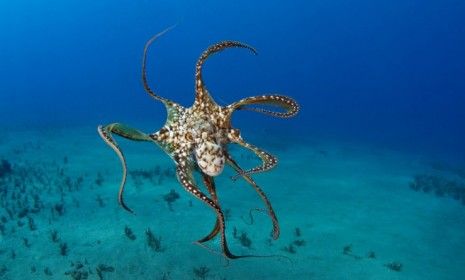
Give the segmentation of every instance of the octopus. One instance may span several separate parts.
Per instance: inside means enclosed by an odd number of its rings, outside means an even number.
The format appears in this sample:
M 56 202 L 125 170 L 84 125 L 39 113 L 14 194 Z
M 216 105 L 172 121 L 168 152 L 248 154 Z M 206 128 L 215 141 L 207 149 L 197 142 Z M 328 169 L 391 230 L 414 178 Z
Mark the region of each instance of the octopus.
M 142 83 L 145 91 L 154 99 L 160 102 L 167 108 L 167 121 L 160 130 L 148 134 L 120 123 L 112 123 L 104 126 L 98 125 L 98 132 L 101 137 L 117 154 L 122 164 L 122 177 L 118 194 L 118 202 L 126 211 L 133 212 L 124 202 L 123 195 L 127 174 L 127 165 L 122 150 L 115 140 L 114 135 L 134 141 L 142 141 L 154 143 L 170 156 L 175 164 L 176 175 L 177 179 L 184 189 L 213 210 L 216 214 L 216 222 L 210 233 L 196 242 L 200 245 L 213 239 L 219 234 L 222 253 L 227 259 L 234 259 L 257 256 L 255 255 L 236 255 L 231 252 L 228 246 L 225 231 L 225 216 L 218 199 L 214 178 L 222 173 L 226 164 L 231 167 L 238 173 L 231 178 L 235 180 L 241 177 L 251 185 L 266 206 L 266 211 L 272 222 L 272 239 L 278 239 L 280 232 L 278 220 L 271 204 L 266 195 L 250 175 L 269 170 L 277 165 L 277 158 L 264 150 L 247 142 L 242 138 L 240 130 L 232 126 L 231 119 L 233 113 L 240 110 L 247 110 L 281 118 L 288 118 L 298 114 L 299 106 L 296 101 L 286 96 L 278 94 L 269 94 L 244 98 L 227 106 L 220 106 L 211 96 L 204 83 L 202 76 L 202 69 L 205 62 L 210 56 L 229 48 L 242 48 L 248 50 L 256 55 L 257 51 L 249 45 L 236 41 L 222 41 L 207 48 L 201 55 L 196 64 L 195 71 L 195 100 L 192 106 L 188 108 L 157 94 L 149 85 L 146 72 L 147 52 L 151 44 L 170 29 L 170 27 L 149 39 L 144 47 L 142 61 Z M 228 144 L 236 144 L 254 153 L 260 160 L 260 165 L 247 170 L 242 169 L 228 150 Z M 203 191 L 194 180 L 194 172 L 199 172 L 207 192 Z

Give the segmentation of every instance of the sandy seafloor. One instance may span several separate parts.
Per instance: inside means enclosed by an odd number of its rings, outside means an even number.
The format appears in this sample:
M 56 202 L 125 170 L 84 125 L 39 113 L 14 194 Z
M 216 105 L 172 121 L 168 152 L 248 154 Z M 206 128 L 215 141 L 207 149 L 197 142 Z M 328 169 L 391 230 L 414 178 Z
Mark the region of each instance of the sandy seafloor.
M 70 273 L 74 270 L 91 272 L 87 279 L 99 279 L 95 268 L 101 264 L 111 266 L 113 271 L 103 272 L 103 279 L 199 279 L 192 269 L 206 266 L 209 270 L 204 279 L 463 279 L 465 272 L 465 206 L 454 199 L 411 190 L 408 186 L 415 174 L 430 172 L 433 157 L 421 154 L 412 154 L 348 143 L 317 139 L 295 143 L 291 140 L 275 139 L 256 137 L 253 142 L 279 157 L 280 163 L 273 171 L 253 176 L 271 200 L 280 221 L 281 237 L 269 243 L 270 221 L 264 213 L 254 214 L 254 224 L 247 224 L 248 209 L 262 207 L 262 203 L 252 188 L 243 180 L 231 181 L 232 170 L 228 167 L 216 182 L 222 209 L 229 209 L 227 236 L 231 251 L 236 254 L 279 254 L 291 258 L 252 258 L 229 261 L 192 243 L 210 232 L 215 222 L 214 212 L 183 190 L 174 177 L 167 174 L 160 183 L 146 179 L 129 176 L 125 194 L 126 202 L 137 214 L 133 215 L 121 209 L 116 200 L 121 171 L 118 156 L 98 137 L 95 126 L 74 128 L 4 131 L 0 139 L 0 158 L 11 162 L 15 178 L 28 184 L 19 201 L 30 193 L 39 194 L 40 209 L 21 218 L 15 213 L 3 223 L 4 233 L 0 235 L 0 279 L 73 279 Z M 154 169 L 158 165 L 162 171 L 172 169 L 173 163 L 158 147 L 147 143 L 135 143 L 118 138 L 127 158 L 129 171 Z M 156 252 L 147 245 L 145 232 L 147 228 L 161 238 L 163 252 Z M 233 150 L 242 166 L 250 167 L 259 162 L 238 149 Z M 234 226 L 239 233 L 246 232 L 252 242 L 250 250 L 232 236 Z M 172 212 L 162 197 L 174 188 L 181 197 L 172 204 Z M 297 239 L 305 241 L 304 246 L 294 246 L 296 253 L 289 253 L 282 249 Z M 394 261 L 403 265 L 400 271 L 391 270 L 385 265 Z M 124 233 L 125 226 L 130 227 L 137 239 L 131 241 Z M 51 209 L 61 202 L 65 205 L 62 215 Z M 212 250 L 219 251 L 219 243 L 217 239 L 207 244 Z M 66 256 L 60 254 L 60 243 L 66 243 L 68 248 Z M 57 231 L 59 241 L 53 242 L 51 238 L 52 229 Z M 36 229 L 30 230 L 27 216 L 33 219 Z M 8 185 L 9 194 L 13 193 L 19 184 Z M 296 237 L 295 228 L 300 228 L 301 236 Z M 42 183 L 33 182 L 39 177 L 45 178 Z M 102 175 L 100 183 L 96 183 L 98 172 Z M 27 203 L 32 206 L 34 200 L 29 196 Z M 8 215 L 2 207 L 0 217 Z M 374 258 L 368 258 L 369 252 L 374 252 Z M 342 252 L 347 245 L 352 251 Z M 28 171 L 36 174 L 29 179 Z M 104 204 L 99 206 L 98 195 Z M 63 196 L 58 190 L 64 187 Z

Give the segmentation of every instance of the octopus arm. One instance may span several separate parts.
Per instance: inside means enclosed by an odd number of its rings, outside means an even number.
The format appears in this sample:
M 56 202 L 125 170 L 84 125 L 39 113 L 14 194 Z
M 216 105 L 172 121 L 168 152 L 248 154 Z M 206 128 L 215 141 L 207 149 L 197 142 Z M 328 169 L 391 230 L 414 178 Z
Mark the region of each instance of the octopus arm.
M 122 178 L 119 189 L 118 196 L 118 201 L 121 206 L 126 210 L 132 213 L 134 212 L 125 204 L 123 197 L 124 189 L 127 176 L 127 167 L 125 158 L 123 153 L 121 149 L 111 134 L 115 134 L 130 140 L 137 141 L 153 141 L 149 136 L 135 129 L 129 127 L 123 124 L 118 123 L 114 123 L 104 126 L 98 126 L 98 132 L 101 137 L 105 142 L 108 145 L 115 151 L 119 158 L 121 162 L 122 168 Z
M 263 191 L 255 182 L 249 175 L 245 174 L 244 171 L 232 157 L 229 153 L 226 153 L 226 162 L 239 174 L 253 187 L 260 197 L 264 203 L 267 209 L 268 214 L 271 219 L 273 228 L 271 233 L 272 237 L 276 240 L 280 234 L 280 230 L 278 220 L 271 204 L 265 193 Z
M 264 172 L 269 170 L 276 166 L 278 161 L 276 157 L 265 151 L 253 145 L 246 142 L 240 137 L 230 137 L 230 141 L 254 152 L 261 160 L 262 164 L 253 168 L 243 171 L 241 171 L 230 179 L 237 180 L 238 177 L 247 175 L 248 176 L 253 174 L 258 173 Z
M 190 193 L 203 202 L 215 211 L 219 222 L 221 237 L 221 244 L 224 256 L 230 259 L 235 259 L 243 257 L 247 256 L 239 256 L 232 254 L 228 247 L 225 232 L 225 221 L 224 214 L 221 208 L 214 200 L 210 198 L 199 189 L 195 184 L 193 180 L 193 168 L 191 168 L 187 165 L 178 162 L 176 169 L 177 177 L 179 181 L 186 191 Z
M 198 60 L 196 64 L 195 79 L 195 85 L 196 91 L 195 102 L 199 104 L 202 103 L 208 103 L 211 98 L 206 89 L 203 81 L 202 74 L 202 70 L 204 62 L 208 59 L 210 55 L 217 53 L 229 48 L 242 48 L 247 49 L 256 55 L 257 51 L 251 46 L 241 42 L 235 41 L 221 41 L 207 48 L 201 55 Z
M 168 108 L 170 107 L 175 103 L 165 98 L 159 95 L 153 90 L 151 88 L 148 83 L 146 70 L 147 58 L 147 53 L 149 48 L 154 41 L 175 27 L 176 26 L 171 26 L 150 38 L 146 43 L 144 47 L 143 53 L 142 64 L 142 82 L 144 89 L 150 96 L 156 100 L 160 101 Z
M 236 110 L 248 110 L 257 112 L 276 117 L 285 118 L 293 117 L 297 114 L 299 110 L 299 106 L 297 102 L 291 98 L 287 97 L 288 96 L 273 94 L 275 95 L 266 95 L 250 97 L 245 98 L 238 101 L 226 107 L 232 112 Z M 256 107 L 248 107 L 251 105 L 265 105 L 279 107 L 284 111 L 273 111 L 269 109 L 262 108 Z
M 204 184 L 206 187 L 213 201 L 219 206 L 219 203 L 217 195 L 216 190 L 215 182 L 213 177 L 202 173 L 202 177 Z M 220 224 L 220 220 L 217 218 L 213 229 L 208 235 L 201 239 L 196 242 L 201 243 L 203 243 L 208 241 L 212 239 L 219 233 L 221 229 Z

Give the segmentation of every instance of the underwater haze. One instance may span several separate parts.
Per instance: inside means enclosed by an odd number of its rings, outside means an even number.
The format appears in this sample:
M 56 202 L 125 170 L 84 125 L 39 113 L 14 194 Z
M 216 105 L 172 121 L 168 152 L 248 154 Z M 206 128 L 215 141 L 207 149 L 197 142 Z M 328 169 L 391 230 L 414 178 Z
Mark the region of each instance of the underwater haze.
M 19 0 L 0 3 L 0 279 L 425 279 L 463 279 L 465 269 L 465 2 L 449 0 L 371 1 L 314 0 L 310 1 L 161 1 Z M 196 61 L 208 47 L 225 40 L 242 42 L 256 49 L 258 56 L 243 48 L 232 48 L 211 55 L 203 66 L 203 81 L 213 99 L 222 107 L 247 97 L 280 94 L 294 99 L 299 105 L 299 113 L 291 118 L 273 118 L 280 113 L 260 114 L 252 109 L 234 112 L 231 123 L 256 150 L 232 143 L 217 146 L 231 155 L 244 170 L 260 166 L 275 155 L 279 163 L 272 169 L 231 180 L 238 170 L 231 162 L 213 177 L 226 226 L 216 228 L 215 219 L 221 217 L 204 201 L 215 198 L 197 149 L 204 146 L 194 142 L 193 155 L 186 155 L 197 168 L 192 180 L 208 197 L 199 199 L 183 183 L 172 154 L 165 153 L 161 147 L 142 138 L 161 129 L 167 119 L 166 107 L 145 92 L 141 77 L 144 45 L 151 37 L 174 26 L 153 42 L 147 53 L 147 80 L 154 93 L 189 108 L 196 98 Z M 122 173 L 118 147 L 124 151 L 128 171 L 124 199 L 126 206 L 134 210 L 134 215 L 119 205 L 118 196 Z M 269 234 L 276 224 L 257 185 L 265 192 L 279 221 L 280 235 L 276 240 Z M 229 259 L 225 251 L 222 233 L 231 253 L 245 258 Z M 205 243 L 196 242 L 217 229 L 219 234 Z M 265 106 L 265 110 L 280 110 L 277 106 Z M 123 123 L 125 127 L 111 127 L 111 123 Z

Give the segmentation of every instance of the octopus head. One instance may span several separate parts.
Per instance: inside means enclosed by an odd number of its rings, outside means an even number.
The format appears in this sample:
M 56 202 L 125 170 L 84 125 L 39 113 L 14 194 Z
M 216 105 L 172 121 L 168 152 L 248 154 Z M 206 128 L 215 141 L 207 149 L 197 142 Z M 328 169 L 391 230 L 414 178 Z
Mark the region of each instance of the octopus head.
M 225 162 L 225 157 L 221 146 L 214 142 L 210 141 L 204 141 L 197 146 L 195 150 L 195 155 L 197 163 L 202 172 L 210 176 L 217 176 L 223 171 Z

